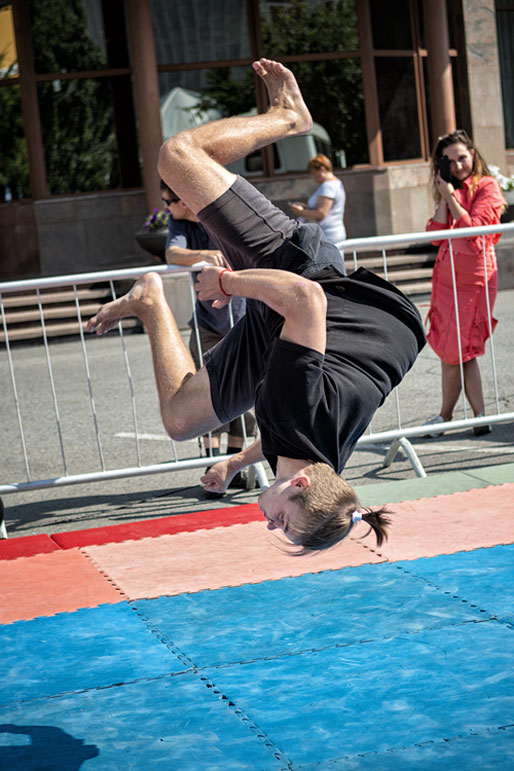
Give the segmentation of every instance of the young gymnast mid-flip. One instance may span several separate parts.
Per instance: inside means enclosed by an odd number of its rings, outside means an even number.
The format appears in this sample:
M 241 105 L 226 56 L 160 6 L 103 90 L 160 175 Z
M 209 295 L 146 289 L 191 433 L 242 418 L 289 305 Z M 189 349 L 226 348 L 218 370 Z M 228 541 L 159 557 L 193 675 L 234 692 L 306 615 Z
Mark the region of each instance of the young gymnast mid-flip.
M 327 548 L 347 536 L 354 522 L 363 519 L 374 531 L 379 545 L 387 534 L 386 510 L 362 509 L 353 488 L 339 475 L 374 413 L 412 365 L 425 342 L 421 318 L 412 303 L 393 286 L 362 268 L 345 278 L 341 255 L 335 246 L 325 241 L 318 224 L 300 224 L 269 203 L 250 183 L 228 171 L 225 166 L 281 138 L 307 133 L 313 124 L 293 74 L 278 62 L 262 58 L 252 66 L 268 87 L 269 111 L 253 116 L 227 118 L 177 134 L 162 145 L 159 161 L 159 174 L 197 216 L 234 270 L 212 265 L 204 268 L 196 281 L 200 299 L 213 301 L 222 308 L 233 294 L 247 298 L 247 312 L 222 341 L 207 353 L 205 364 L 197 373 L 166 300 L 159 275 L 152 272 L 140 278 L 126 295 L 103 306 L 87 327 L 101 335 L 116 326 L 120 318 L 136 315 L 144 324 L 149 337 L 162 418 L 168 434 L 177 441 L 203 435 L 254 407 L 261 439 L 229 459 L 212 466 L 202 479 L 206 489 L 222 493 L 240 468 L 267 458 L 277 480 L 259 496 L 259 504 L 270 529 L 279 528 L 304 551 Z

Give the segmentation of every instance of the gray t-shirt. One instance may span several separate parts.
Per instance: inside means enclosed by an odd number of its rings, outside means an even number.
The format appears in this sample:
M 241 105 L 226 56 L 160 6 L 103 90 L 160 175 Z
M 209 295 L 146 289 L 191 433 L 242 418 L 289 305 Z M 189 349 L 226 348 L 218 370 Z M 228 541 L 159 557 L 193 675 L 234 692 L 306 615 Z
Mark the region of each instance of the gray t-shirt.
M 318 197 L 326 197 L 333 201 L 332 206 L 327 216 L 318 223 L 322 230 L 326 239 L 332 243 L 338 244 L 347 238 L 343 220 L 345 204 L 345 192 L 341 180 L 326 180 L 321 185 L 309 199 L 307 205 L 309 209 L 316 209 Z
M 170 216 L 168 228 L 168 234 L 166 248 L 172 246 L 194 250 L 219 249 L 211 240 L 209 236 L 201 224 L 187 220 L 175 220 Z M 196 312 L 199 326 L 217 333 L 222 337 L 230 330 L 230 314 L 228 305 L 222 309 L 213 309 L 211 301 L 196 300 Z M 233 297 L 230 304 L 234 323 L 244 316 L 246 308 L 245 298 Z M 195 278 L 199 273 L 193 273 Z

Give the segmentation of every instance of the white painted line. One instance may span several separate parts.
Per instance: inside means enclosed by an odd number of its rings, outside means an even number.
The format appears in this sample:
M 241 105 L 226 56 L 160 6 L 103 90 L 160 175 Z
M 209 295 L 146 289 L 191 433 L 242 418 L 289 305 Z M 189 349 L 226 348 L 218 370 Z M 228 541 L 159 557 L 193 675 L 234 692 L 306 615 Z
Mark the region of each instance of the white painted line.
M 169 436 L 161 434 L 145 434 L 139 433 L 137 436 L 140 439 L 159 441 L 165 441 L 170 442 L 171 440 Z M 136 435 L 134 432 L 119 432 L 114 435 L 115 437 L 120 438 L 135 439 Z

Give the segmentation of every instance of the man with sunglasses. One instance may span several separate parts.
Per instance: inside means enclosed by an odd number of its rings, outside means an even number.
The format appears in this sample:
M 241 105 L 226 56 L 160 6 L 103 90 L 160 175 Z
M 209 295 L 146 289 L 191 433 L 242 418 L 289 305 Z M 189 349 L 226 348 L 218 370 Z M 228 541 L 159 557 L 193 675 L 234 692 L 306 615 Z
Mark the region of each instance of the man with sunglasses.
M 292 72 L 276 61 L 261 59 L 252 66 L 268 90 L 269 106 L 267 113 L 223 119 L 178 134 L 162 145 L 159 163 L 159 173 L 198 218 L 234 269 L 212 265 L 202 269 L 197 284 L 200 299 L 212 300 L 215 308 L 223 308 L 234 294 L 247 299 L 247 314 L 206 357 L 206 365 L 196 371 L 163 293 L 160 276 L 150 273 L 142 277 L 125 297 L 103 306 L 87 327 L 101 335 L 113 328 L 119 318 L 136 315 L 145 323 L 151 347 L 162 418 L 167 432 L 176 439 L 186 439 L 209 431 L 254 405 L 261 439 L 225 464 L 218 464 L 203 479 L 206 488 L 222 492 L 238 469 L 266 457 L 277 480 L 260 495 L 259 503 L 270 529 L 278 528 L 305 551 L 329 547 L 346 536 L 356 521 L 363 520 L 372 528 L 380 545 L 387 532 L 386 509 L 362 511 L 355 492 L 339 474 L 376 410 L 409 369 L 425 342 L 422 321 L 414 305 L 393 286 L 362 268 L 346 278 L 339 249 L 325 240 L 318 224 L 300 224 L 275 207 L 247 181 L 230 173 L 225 166 L 280 139 L 308 133 L 313 123 Z
M 166 263 L 191 266 L 201 262 L 222 267 L 230 267 L 223 255 L 191 210 L 162 179 L 160 183 L 161 199 L 169 212 L 168 233 L 165 254 Z M 198 343 L 193 317 L 189 323 L 192 331 L 190 337 L 189 348 L 197 370 L 202 366 L 203 356 L 227 334 L 233 324 L 237 323 L 245 315 L 246 303 L 244 298 L 234 297 L 229 305 L 219 309 L 213 308 L 211 301 L 196 299 L 195 312 L 201 351 L 201 356 L 198 347 Z M 238 417 L 203 438 L 205 451 L 208 456 L 218 456 L 220 452 L 220 440 L 223 433 L 227 434 L 226 454 L 239 453 L 243 447 L 245 436 L 255 436 L 256 428 L 255 418 L 250 411 L 244 415 L 245 427 L 243 432 L 242 417 Z M 246 476 L 239 471 L 229 484 L 233 488 L 246 488 Z M 205 497 L 211 499 L 222 497 L 224 493 L 212 490 L 205 490 Z M 198 272 L 194 272 L 193 277 L 198 278 Z

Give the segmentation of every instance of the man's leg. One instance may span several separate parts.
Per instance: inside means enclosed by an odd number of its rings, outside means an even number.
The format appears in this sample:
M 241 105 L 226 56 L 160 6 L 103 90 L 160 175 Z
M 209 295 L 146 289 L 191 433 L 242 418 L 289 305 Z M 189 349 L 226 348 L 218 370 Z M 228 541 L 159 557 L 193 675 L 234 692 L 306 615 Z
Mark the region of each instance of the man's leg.
M 281 64 L 267 59 L 261 59 L 253 65 L 255 72 L 263 79 L 268 91 L 270 106 L 266 113 L 248 117 L 237 116 L 209 123 L 176 135 L 165 142 L 161 149 L 159 161 L 159 171 L 162 178 L 195 214 L 220 197 L 235 182 L 236 176 L 223 167 L 254 151 L 285 137 L 307 133 L 312 125 L 312 120 L 293 74 Z
M 216 428 L 220 423 L 212 406 L 209 378 L 204 368 L 195 373 L 195 367 L 191 356 L 185 345 L 172 313 L 166 301 L 160 276 L 150 272 L 139 279 L 127 295 L 104 305 L 88 324 L 88 331 L 103 334 L 115 327 L 121 318 L 135 316 L 144 323 L 150 341 L 154 371 L 164 428 L 173 439 L 182 440 L 198 436 Z

